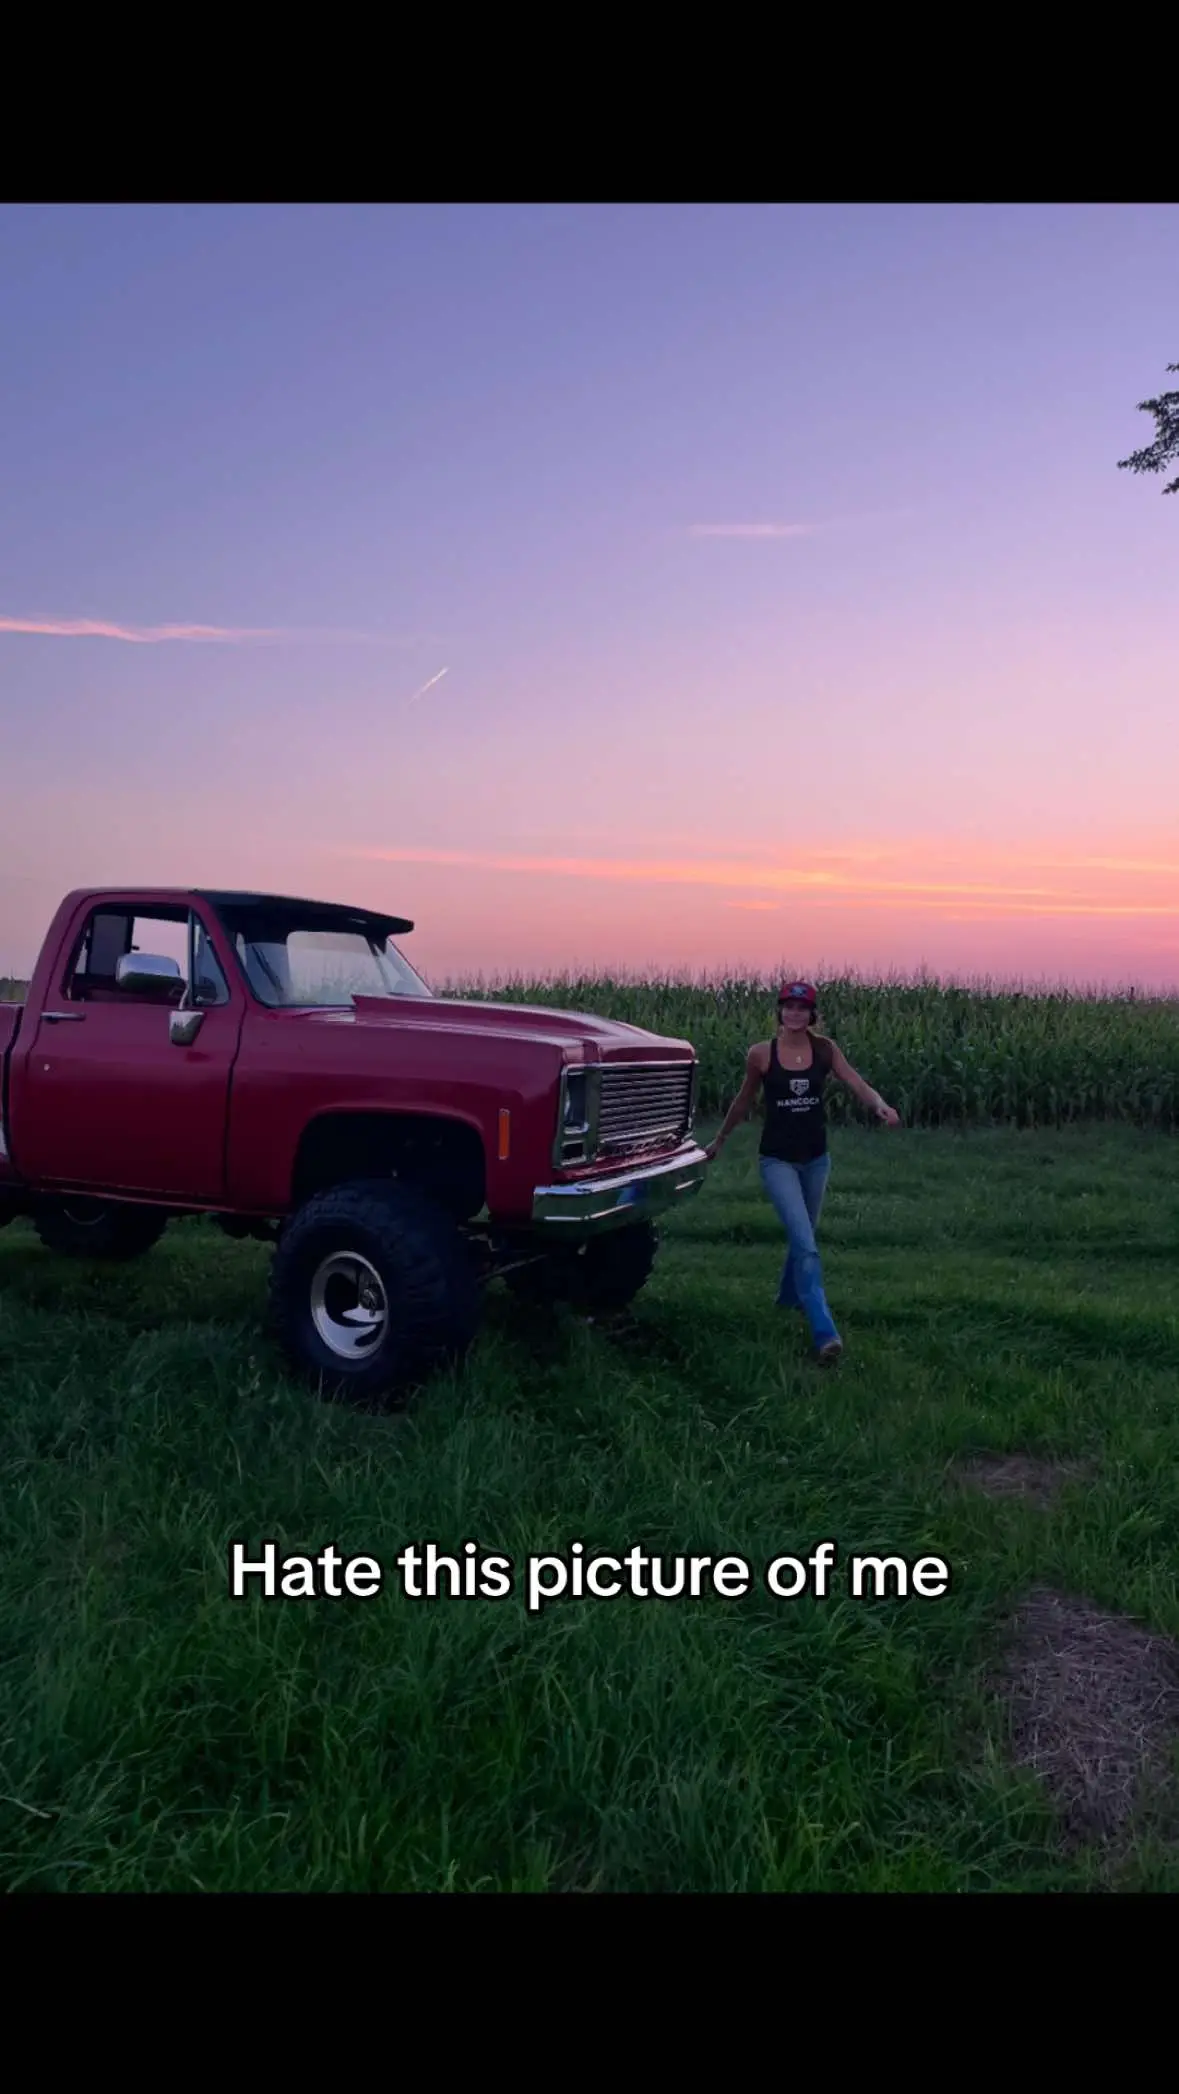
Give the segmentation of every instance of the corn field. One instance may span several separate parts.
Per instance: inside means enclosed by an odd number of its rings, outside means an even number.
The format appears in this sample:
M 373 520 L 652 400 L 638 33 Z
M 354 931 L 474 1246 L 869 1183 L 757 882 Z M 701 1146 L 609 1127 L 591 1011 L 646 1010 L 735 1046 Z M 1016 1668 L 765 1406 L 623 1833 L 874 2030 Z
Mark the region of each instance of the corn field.
M 820 1029 L 837 1042 L 851 1063 L 898 1111 L 907 1124 L 920 1126 L 998 1124 L 1025 1128 L 1057 1126 L 1088 1119 L 1116 1120 L 1168 1131 L 1179 1125 L 1179 998 L 1076 990 L 1040 990 L 846 978 L 821 985 Z M 717 1115 L 727 1109 L 740 1085 L 747 1048 L 773 1031 L 777 980 L 641 981 L 603 976 L 552 982 L 453 983 L 447 992 L 592 1012 L 692 1042 L 701 1062 L 701 1113 Z M 863 1117 L 841 1085 L 828 1091 L 833 1124 Z
M 821 1027 L 911 1126 L 995 1124 L 1045 1128 L 1088 1119 L 1116 1120 L 1171 1131 L 1179 1124 L 1179 998 L 1102 992 L 869 980 L 848 976 L 822 985 Z M 773 1028 L 776 979 L 640 980 L 604 975 L 543 981 L 468 980 L 435 985 L 436 993 L 583 1010 L 691 1042 L 701 1061 L 701 1112 L 716 1115 L 726 1110 L 740 1084 L 747 1047 Z M 841 1086 L 828 1093 L 833 1124 L 858 1117 L 859 1110 Z M 27 985 L 0 978 L 0 1001 L 21 998 Z

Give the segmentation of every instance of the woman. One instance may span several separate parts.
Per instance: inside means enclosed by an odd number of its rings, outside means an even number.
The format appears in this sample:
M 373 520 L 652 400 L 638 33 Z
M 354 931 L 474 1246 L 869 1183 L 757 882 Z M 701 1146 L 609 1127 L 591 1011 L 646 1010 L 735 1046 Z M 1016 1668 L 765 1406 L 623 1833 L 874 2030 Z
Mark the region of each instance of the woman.
M 784 985 L 779 993 L 777 1037 L 749 1048 L 744 1082 L 707 1154 L 713 1161 L 736 1126 L 748 1117 L 761 1086 L 765 1093 L 765 1126 L 760 1144 L 759 1175 L 787 1235 L 788 1248 L 777 1297 L 778 1306 L 799 1308 L 806 1314 L 821 1364 L 835 1363 L 843 1350 L 825 1295 L 815 1235 L 830 1170 L 823 1090 L 828 1074 L 842 1083 L 887 1126 L 899 1125 L 899 1115 L 852 1069 L 837 1046 L 817 1032 L 817 995 L 810 983 L 796 982 Z

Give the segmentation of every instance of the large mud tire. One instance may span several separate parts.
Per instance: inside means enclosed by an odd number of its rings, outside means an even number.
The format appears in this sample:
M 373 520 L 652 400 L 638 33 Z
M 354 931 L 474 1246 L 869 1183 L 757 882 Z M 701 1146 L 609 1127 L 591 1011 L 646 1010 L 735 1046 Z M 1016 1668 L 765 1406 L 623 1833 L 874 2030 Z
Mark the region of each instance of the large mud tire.
M 68 1196 L 41 1204 L 32 1215 L 34 1229 L 43 1246 L 56 1255 L 110 1262 L 127 1262 L 147 1253 L 158 1243 L 168 1224 L 168 1215 L 153 1207 Z
M 418 1191 L 386 1180 L 339 1185 L 315 1196 L 296 1212 L 280 1233 L 271 1276 L 270 1322 L 277 1343 L 292 1372 L 331 1400 L 345 1400 L 365 1410 L 393 1409 L 435 1374 L 464 1360 L 478 1332 L 481 1304 L 478 1274 L 461 1230 L 447 1213 Z
M 518 1298 L 536 1305 L 566 1304 L 583 1314 L 612 1314 L 626 1309 L 646 1284 L 652 1272 L 659 1244 L 658 1229 L 651 1222 L 639 1222 L 593 1239 L 578 1249 L 554 1251 L 535 1263 L 505 1273 L 505 1283 Z

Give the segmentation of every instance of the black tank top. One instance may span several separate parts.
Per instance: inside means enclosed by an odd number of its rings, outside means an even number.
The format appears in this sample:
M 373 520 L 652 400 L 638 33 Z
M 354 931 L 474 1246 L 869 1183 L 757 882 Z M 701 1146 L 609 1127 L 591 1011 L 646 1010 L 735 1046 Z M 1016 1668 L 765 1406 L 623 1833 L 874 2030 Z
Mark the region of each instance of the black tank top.
M 831 1065 L 830 1042 L 812 1037 L 813 1060 L 809 1068 L 797 1071 L 784 1069 L 779 1061 L 776 1038 L 771 1042 L 770 1061 L 764 1076 L 765 1123 L 760 1146 L 761 1155 L 797 1164 L 815 1161 L 827 1151 L 827 1133 L 823 1091 Z

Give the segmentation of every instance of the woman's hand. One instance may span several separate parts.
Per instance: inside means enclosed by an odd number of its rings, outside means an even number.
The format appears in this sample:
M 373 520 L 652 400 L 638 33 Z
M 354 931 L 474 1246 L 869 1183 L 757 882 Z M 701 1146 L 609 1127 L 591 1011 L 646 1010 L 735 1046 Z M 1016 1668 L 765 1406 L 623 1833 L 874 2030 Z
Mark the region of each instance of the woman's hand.
M 884 1124 L 888 1126 L 896 1126 L 900 1124 L 899 1114 L 890 1106 L 880 1100 L 875 1109 L 877 1118 Z
M 711 1163 L 716 1160 L 720 1152 L 722 1144 L 719 1137 L 706 1147 L 704 1153 L 707 1161 Z

